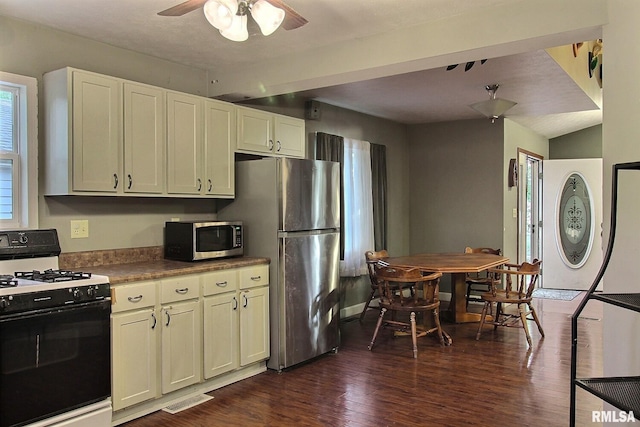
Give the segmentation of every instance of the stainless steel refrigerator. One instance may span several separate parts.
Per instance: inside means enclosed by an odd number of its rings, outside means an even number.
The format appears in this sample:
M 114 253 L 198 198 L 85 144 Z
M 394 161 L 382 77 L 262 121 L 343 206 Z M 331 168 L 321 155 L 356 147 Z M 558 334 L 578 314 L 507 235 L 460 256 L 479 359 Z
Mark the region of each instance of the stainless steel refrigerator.
M 267 363 L 269 369 L 282 370 L 338 348 L 339 342 L 339 297 L 338 292 L 339 274 L 340 220 L 340 165 L 334 162 L 284 158 L 266 158 L 236 162 L 236 200 L 218 210 L 218 219 L 243 220 L 245 255 L 271 258 L 270 273 L 270 358 Z

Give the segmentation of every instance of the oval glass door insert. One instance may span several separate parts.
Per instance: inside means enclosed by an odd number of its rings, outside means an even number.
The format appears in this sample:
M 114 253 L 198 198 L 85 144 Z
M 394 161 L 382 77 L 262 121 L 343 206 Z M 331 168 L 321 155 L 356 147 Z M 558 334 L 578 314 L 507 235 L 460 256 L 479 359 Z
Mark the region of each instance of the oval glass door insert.
M 567 179 L 561 190 L 558 213 L 558 235 L 563 262 L 572 268 L 579 268 L 586 262 L 591 249 L 593 237 L 593 219 L 592 215 L 593 209 L 590 191 L 582 176 L 577 173 L 572 173 Z

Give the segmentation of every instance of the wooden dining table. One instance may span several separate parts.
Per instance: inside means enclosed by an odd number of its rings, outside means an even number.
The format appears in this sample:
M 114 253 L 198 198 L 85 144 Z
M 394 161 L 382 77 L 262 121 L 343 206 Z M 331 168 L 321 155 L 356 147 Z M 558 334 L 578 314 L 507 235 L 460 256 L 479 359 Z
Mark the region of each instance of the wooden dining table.
M 475 322 L 480 321 L 481 314 L 466 311 L 466 274 L 480 272 L 509 262 L 509 258 L 499 255 L 480 253 L 423 253 L 414 255 L 384 258 L 384 260 L 391 266 L 402 268 L 417 268 L 425 272 L 440 272 L 444 274 L 451 274 L 452 279 L 451 288 L 451 299 L 447 311 L 440 312 L 451 321 L 458 323 Z

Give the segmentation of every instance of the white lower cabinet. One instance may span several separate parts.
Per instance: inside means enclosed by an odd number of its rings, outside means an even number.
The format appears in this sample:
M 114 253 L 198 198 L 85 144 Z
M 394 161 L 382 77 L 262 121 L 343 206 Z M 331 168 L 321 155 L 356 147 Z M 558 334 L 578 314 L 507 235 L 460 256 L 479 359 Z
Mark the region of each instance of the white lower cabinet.
M 118 410 L 157 397 L 158 393 L 157 373 L 158 359 L 157 349 L 159 325 L 155 308 L 156 300 L 156 282 L 143 282 L 113 288 L 112 311 L 112 391 L 113 410 Z
M 199 275 L 187 275 L 160 280 L 161 316 L 161 355 L 162 377 L 162 393 L 166 394 L 201 381 L 202 352 L 201 341 L 202 333 L 199 297 Z
M 268 286 L 252 289 L 246 289 L 241 291 L 240 323 L 240 365 L 243 366 L 266 359 L 270 356 L 268 319 L 269 315 L 269 291 Z
M 200 381 L 201 373 L 201 327 L 200 306 L 197 300 L 168 305 L 162 307 L 162 336 L 161 340 L 162 354 L 162 393 L 165 394 L 196 383 Z
M 257 362 L 265 360 L 269 357 L 269 316 L 268 281 L 269 271 L 268 266 L 253 266 L 239 269 L 216 272 L 202 275 L 202 286 L 204 298 L 204 376 L 208 378 Z M 261 279 L 251 280 L 252 277 Z
M 112 286 L 112 396 L 115 421 L 131 419 L 133 414 L 143 415 L 157 409 L 162 402 L 171 400 L 177 390 L 190 386 L 211 390 L 216 382 L 227 384 L 225 378 L 230 375 L 242 379 L 266 369 L 264 362 L 269 356 L 269 265 L 259 265 L 247 267 L 218 270 L 207 273 L 178 276 L 159 280 Z

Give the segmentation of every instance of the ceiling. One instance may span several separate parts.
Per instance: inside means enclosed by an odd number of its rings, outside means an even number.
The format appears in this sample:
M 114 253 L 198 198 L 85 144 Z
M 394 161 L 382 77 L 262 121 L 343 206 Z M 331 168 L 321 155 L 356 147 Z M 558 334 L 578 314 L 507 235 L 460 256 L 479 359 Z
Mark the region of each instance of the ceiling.
M 205 70 L 215 77 L 217 70 L 250 69 L 271 60 L 286 61 L 288 56 L 300 56 L 307 52 L 329 48 L 346 42 L 384 34 L 392 35 L 395 31 L 464 14 L 473 14 L 487 8 L 508 6 L 525 0 L 351 0 L 286 0 L 288 4 L 310 22 L 299 29 L 288 31 L 279 28 L 272 36 L 264 37 L 253 26 L 248 42 L 235 43 L 224 38 L 205 20 L 201 8 L 180 17 L 161 17 L 156 13 L 179 3 L 183 0 L 0 0 L 0 14 L 35 23 L 116 46 Z M 593 102 L 543 49 L 508 56 L 489 58 L 483 65 L 478 61 L 485 58 L 464 58 L 477 61 L 466 73 L 463 64 L 450 71 L 442 67 L 408 72 L 398 69 L 391 75 L 329 86 L 297 89 L 297 95 L 406 124 L 482 118 L 480 114 L 471 109 L 467 105 L 489 98 L 484 85 L 499 83 L 498 97 L 519 102 L 506 116 L 544 136 L 551 138 L 599 124 L 603 118 L 601 112 Z M 258 97 L 253 93 L 245 93 L 243 97 Z M 217 98 L 226 99 L 221 93 Z

